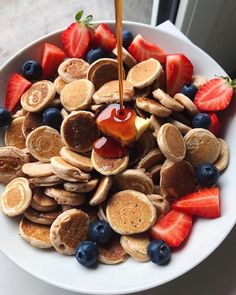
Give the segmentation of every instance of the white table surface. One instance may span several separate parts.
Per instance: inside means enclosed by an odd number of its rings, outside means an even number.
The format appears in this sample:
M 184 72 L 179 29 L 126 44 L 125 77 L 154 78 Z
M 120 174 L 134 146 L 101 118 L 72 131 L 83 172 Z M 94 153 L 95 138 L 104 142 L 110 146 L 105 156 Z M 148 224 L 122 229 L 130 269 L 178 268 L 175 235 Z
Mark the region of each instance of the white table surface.
M 138 293 L 141 295 L 152 295 L 156 294 L 161 295 L 187 295 L 236 295 L 236 228 L 234 227 L 232 231 L 221 245 L 204 261 L 199 265 L 181 277 L 159 287 L 144 292 Z M 33 277 L 20 269 L 3 254 L 0 251 L 0 295 L 73 295 L 74 293 L 59 289 L 41 281 Z M 174 34 L 178 34 L 181 38 L 185 38 L 170 22 L 166 22 L 159 27 L 160 30 L 169 32 Z M 2 238 L 0 238 L 0 244 Z

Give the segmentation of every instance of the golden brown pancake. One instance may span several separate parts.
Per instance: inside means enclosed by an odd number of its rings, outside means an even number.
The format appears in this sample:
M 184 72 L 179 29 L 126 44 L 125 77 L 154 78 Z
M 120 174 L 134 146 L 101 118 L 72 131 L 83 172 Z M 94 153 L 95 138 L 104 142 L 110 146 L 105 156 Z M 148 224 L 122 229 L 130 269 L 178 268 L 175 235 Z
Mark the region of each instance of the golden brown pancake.
M 20 149 L 24 149 L 26 147 L 25 138 L 25 137 L 22 131 L 22 128 L 25 116 L 24 118 L 24 115 L 13 120 L 6 130 L 5 137 L 5 142 L 6 146 L 12 146 Z
M 32 197 L 31 206 L 32 207 L 36 210 L 46 212 L 56 210 L 58 209 L 58 205 L 56 201 L 52 198 L 47 196 L 43 191 L 42 189 L 35 189 Z
M 69 58 L 60 64 L 60 65 L 58 69 L 58 73 L 64 82 L 69 83 L 73 82 L 73 81 L 86 78 L 87 73 L 89 66 L 89 64 L 85 61 L 83 59 L 73 58 Z
M 33 222 L 38 224 L 51 225 L 56 218 L 60 215 L 62 211 L 61 210 L 57 210 L 45 212 L 41 212 L 31 207 L 30 207 L 24 212 L 24 216 L 29 220 Z

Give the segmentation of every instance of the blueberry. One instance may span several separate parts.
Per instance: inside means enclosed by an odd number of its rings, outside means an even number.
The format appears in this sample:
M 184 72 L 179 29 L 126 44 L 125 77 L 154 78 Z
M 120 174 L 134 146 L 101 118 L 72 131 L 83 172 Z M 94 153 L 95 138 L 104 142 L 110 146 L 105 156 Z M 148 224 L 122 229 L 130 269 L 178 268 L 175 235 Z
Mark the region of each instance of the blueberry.
M 56 108 L 51 107 L 51 108 L 46 109 L 43 113 L 43 123 L 55 129 L 60 130 L 60 128 L 62 121 L 62 116 L 59 110 Z
M 154 263 L 161 265 L 166 264 L 170 261 L 170 249 L 168 245 L 162 240 L 154 240 L 150 242 L 147 249 L 147 253 L 150 258 L 150 260 Z
M 203 128 L 207 129 L 209 128 L 211 124 L 211 120 L 208 114 L 204 113 L 200 113 L 196 114 L 193 118 L 192 122 L 192 126 L 195 128 Z
M 183 86 L 180 91 L 182 93 L 188 97 L 192 100 L 194 99 L 196 94 L 198 90 L 198 88 L 192 84 L 187 84 Z
M 133 34 L 130 32 L 126 30 L 125 29 L 122 33 L 122 39 L 123 47 L 127 49 L 128 49 L 128 48 L 132 42 L 133 40 Z
M 87 54 L 87 60 L 89 64 L 91 64 L 95 61 L 101 58 L 103 58 L 107 57 L 108 53 L 103 49 L 99 47 L 99 48 L 94 49 L 90 49 Z
M 24 77 L 29 80 L 36 80 L 41 78 L 42 72 L 42 67 L 38 61 L 34 60 L 29 60 L 25 62 L 24 63 L 21 70 Z
M 92 222 L 89 228 L 89 234 L 88 232 L 89 237 L 91 240 L 100 244 L 103 244 L 109 241 L 111 237 L 112 233 L 112 230 L 108 222 L 107 222 L 103 220 L 94 220 L 96 221 Z
M 209 186 L 210 186 L 216 183 L 219 177 L 219 172 L 215 166 L 216 165 L 210 164 L 203 164 L 196 167 L 196 177 L 197 181 L 200 185 Z
M 75 256 L 78 262 L 84 266 L 89 267 L 95 265 L 97 261 L 98 255 L 98 251 L 96 243 L 95 243 L 91 241 L 82 241 L 77 247 Z
M 10 125 L 12 121 L 12 116 L 10 112 L 6 109 L 2 107 L 0 107 L 0 127 L 4 127 Z

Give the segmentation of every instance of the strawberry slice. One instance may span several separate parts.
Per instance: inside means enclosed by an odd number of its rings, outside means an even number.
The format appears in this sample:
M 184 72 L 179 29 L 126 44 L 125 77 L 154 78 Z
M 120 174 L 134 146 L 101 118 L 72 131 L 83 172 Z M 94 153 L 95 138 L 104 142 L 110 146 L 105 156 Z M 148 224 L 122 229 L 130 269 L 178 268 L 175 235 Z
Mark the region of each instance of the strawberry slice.
M 6 95 L 5 104 L 5 106 L 10 112 L 11 110 L 12 112 L 19 102 L 22 95 L 32 84 L 32 83 L 20 75 L 16 73 L 14 73 L 10 78 L 8 81 Z
M 210 113 L 208 114 L 211 120 L 211 124 L 209 128 L 209 132 L 210 130 L 215 136 L 219 136 L 221 132 L 221 126 L 220 121 L 217 115 L 215 114 L 217 113 Z
M 171 54 L 167 56 L 166 61 L 166 79 L 167 91 L 169 95 L 174 96 L 175 94 L 179 92 L 183 85 L 187 84 L 191 80 L 193 72 L 193 66 L 189 59 L 184 55 L 182 54 Z
M 107 51 L 111 51 L 115 48 L 116 44 L 116 39 L 114 35 L 107 26 L 106 24 L 102 23 L 96 28 L 93 38 L 93 40 L 94 44 L 102 48 Z
M 192 226 L 192 217 L 189 215 L 172 209 L 171 211 L 167 213 L 164 217 L 157 221 L 155 225 L 151 228 L 150 234 L 153 239 L 161 239 L 165 241 L 170 247 L 177 247 L 185 240 L 189 233 Z
M 45 43 L 44 46 L 42 59 L 41 66 L 42 64 L 43 73 L 42 75 L 43 79 L 47 79 L 51 77 L 57 70 L 58 67 L 65 57 L 65 53 L 59 48 L 54 45 L 49 43 Z
M 194 215 L 207 218 L 216 218 L 220 216 L 220 209 L 219 192 L 219 188 L 215 187 L 213 188 L 207 188 L 182 197 L 172 204 L 172 208 L 188 214 Z
M 234 93 L 234 88 L 236 85 L 235 81 L 230 81 L 229 78 L 223 79 L 225 78 L 214 78 L 210 80 L 200 88 L 196 94 L 194 101 L 195 104 L 199 110 L 200 111 L 217 111 L 226 109 L 231 101 L 232 98 Z
M 148 42 L 143 38 L 141 34 L 138 34 L 133 40 L 128 49 L 129 53 L 139 62 L 146 60 L 150 58 L 154 58 L 158 60 L 161 63 L 165 63 L 167 54 L 165 51 L 156 45 Z

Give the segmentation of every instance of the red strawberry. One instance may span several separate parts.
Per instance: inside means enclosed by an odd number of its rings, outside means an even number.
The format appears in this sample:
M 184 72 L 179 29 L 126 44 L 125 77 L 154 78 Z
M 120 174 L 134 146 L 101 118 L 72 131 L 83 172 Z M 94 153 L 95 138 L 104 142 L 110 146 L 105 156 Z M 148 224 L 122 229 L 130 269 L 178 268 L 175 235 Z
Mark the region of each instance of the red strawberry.
M 158 60 L 161 63 L 165 63 L 167 54 L 164 50 L 160 48 L 156 45 L 148 42 L 143 38 L 141 34 L 138 34 L 134 39 L 130 45 L 128 49 L 129 53 L 139 62 L 146 60 L 150 58 L 154 58 Z
M 150 234 L 153 239 L 161 239 L 165 241 L 170 247 L 177 247 L 185 240 L 189 233 L 192 226 L 192 217 L 189 215 L 172 209 L 171 211 L 167 213 L 164 217 L 157 221 L 155 225 L 151 228 Z
M 216 136 L 219 136 L 221 131 L 221 127 L 219 119 L 217 115 L 215 114 L 217 113 L 210 113 L 208 114 L 211 120 L 211 124 L 209 130 L 210 131 Z
M 200 111 L 216 111 L 223 110 L 228 107 L 229 104 L 232 98 L 234 93 L 235 81 L 230 81 L 229 78 L 223 79 L 225 78 L 214 78 L 210 80 L 200 88 L 196 94 L 194 101 L 195 104 L 199 110 Z
M 54 45 L 47 43 L 45 43 L 43 51 L 42 62 L 41 62 L 43 70 L 43 74 L 42 75 L 43 79 L 47 79 L 51 77 L 57 70 L 58 67 L 65 57 L 65 53 L 59 48 Z
M 207 218 L 215 218 L 220 216 L 220 211 L 219 192 L 219 188 L 214 187 L 216 188 L 207 188 L 182 197 L 172 204 L 172 208 L 188 214 L 194 215 Z
M 14 73 L 10 78 L 8 81 L 6 95 L 5 103 L 5 107 L 10 111 L 13 111 L 16 106 L 19 102 L 22 95 L 31 85 L 32 83 L 20 75 L 16 73 Z
M 93 38 L 93 42 L 98 46 L 99 46 L 108 51 L 112 51 L 115 48 L 116 44 L 116 39 L 114 35 L 107 26 L 106 24 L 102 23 L 96 28 Z
M 182 54 L 171 54 L 167 56 L 166 61 L 166 78 L 167 92 L 172 96 L 179 92 L 183 85 L 187 83 L 191 80 L 193 72 L 193 66 L 189 59 L 184 55 Z
M 89 28 L 94 26 L 91 23 L 92 19 L 93 19 L 91 15 L 86 17 L 82 22 L 81 18 L 83 14 L 83 11 L 79 11 L 76 15 L 75 18 L 77 22 L 71 24 L 62 34 L 62 41 L 64 49 L 66 53 L 69 57 L 73 57 L 80 58 L 84 56 L 89 48 L 90 40 L 91 40 Z

